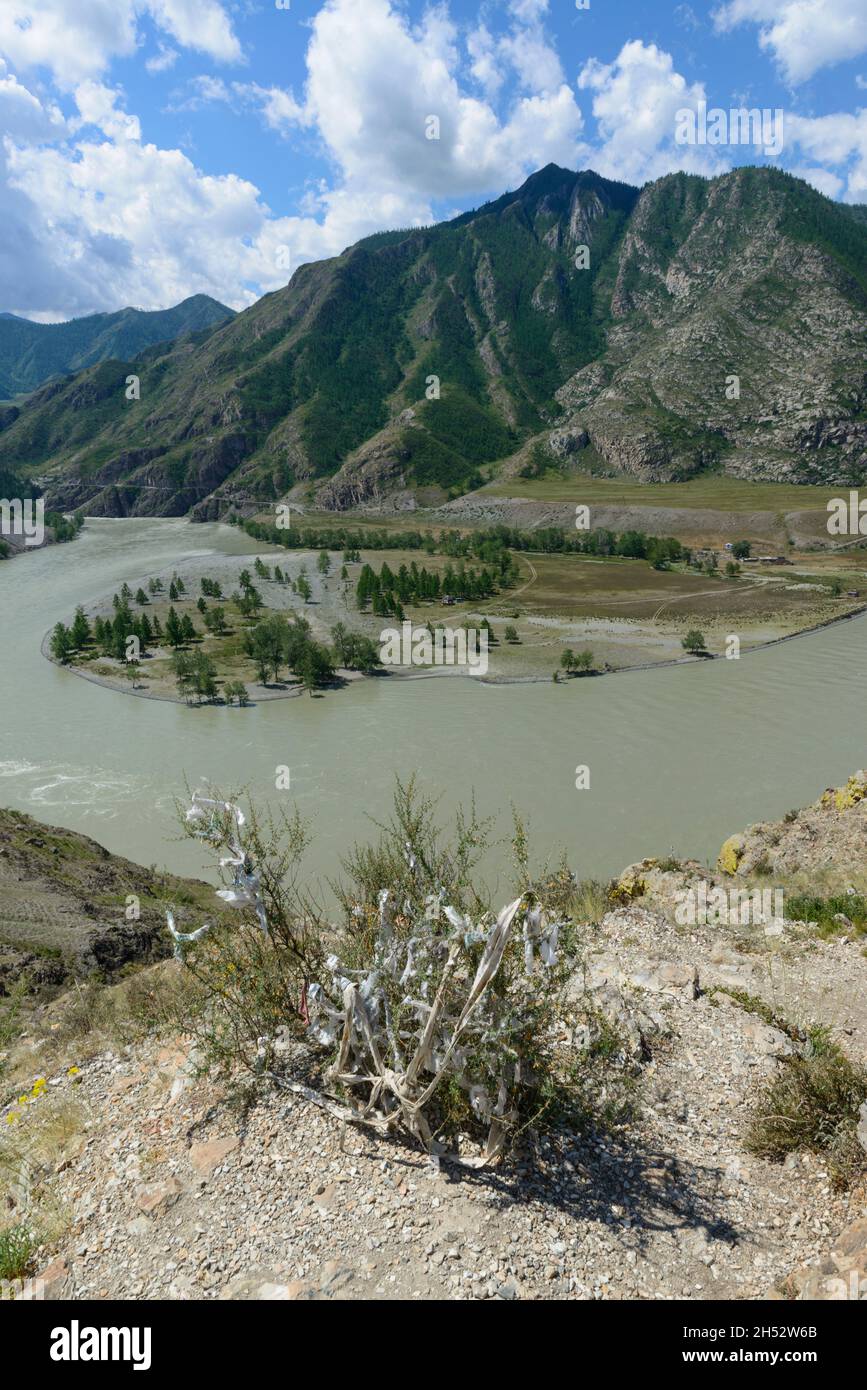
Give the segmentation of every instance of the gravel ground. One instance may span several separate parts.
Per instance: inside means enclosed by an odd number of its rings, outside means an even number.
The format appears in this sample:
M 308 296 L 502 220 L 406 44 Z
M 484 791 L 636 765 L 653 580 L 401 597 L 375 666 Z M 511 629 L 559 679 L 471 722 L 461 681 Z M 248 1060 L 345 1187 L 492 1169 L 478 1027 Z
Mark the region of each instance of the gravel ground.
M 561 1136 L 488 1172 L 470 1172 L 443 1164 L 438 1172 L 417 1149 L 341 1126 L 310 1104 L 275 1087 L 242 1116 L 215 1084 L 194 1078 L 185 1040 L 96 1056 L 76 1078 L 55 1077 L 39 1105 L 67 1095 L 80 1106 L 85 1121 L 54 1164 L 50 1182 L 70 1225 L 56 1247 L 43 1251 L 45 1284 L 53 1297 L 213 1299 L 687 1299 L 764 1297 L 797 1266 L 817 1267 L 837 1231 L 866 1212 L 867 1193 L 834 1193 L 821 1160 L 805 1155 L 775 1166 L 745 1154 L 743 1124 L 759 1082 L 773 1073 L 791 1046 L 787 1037 L 712 989 L 720 983 L 772 1000 L 776 979 L 759 945 L 748 955 L 718 928 L 675 929 L 660 915 L 635 905 L 608 914 L 594 936 L 585 974 L 574 986 L 599 1000 L 613 997 L 650 1043 L 641 1068 L 640 1114 L 634 1124 L 605 1133 Z M 802 980 L 802 1014 L 821 1020 L 840 1003 L 824 986 L 842 978 L 856 983 L 863 1004 L 867 964 L 855 942 L 804 943 L 793 940 L 785 945 L 790 967 Z

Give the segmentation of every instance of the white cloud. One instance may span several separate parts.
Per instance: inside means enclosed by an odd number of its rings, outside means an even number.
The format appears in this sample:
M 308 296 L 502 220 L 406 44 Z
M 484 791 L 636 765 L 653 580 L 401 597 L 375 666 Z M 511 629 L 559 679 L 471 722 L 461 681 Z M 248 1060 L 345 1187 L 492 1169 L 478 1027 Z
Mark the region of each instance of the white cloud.
M 207 53 L 218 62 L 238 62 L 242 57 L 242 50 L 229 18 L 219 0 L 141 0 L 141 7 L 149 10 L 155 22 L 183 46 Z
M 700 29 L 702 25 L 691 5 L 683 3 L 676 6 L 674 10 L 674 17 L 678 25 L 688 30 L 693 31 Z
M 678 168 L 711 175 L 728 167 L 713 148 L 675 144 L 676 114 L 683 109 L 695 109 L 705 95 L 703 83 L 689 84 L 674 68 L 671 55 L 652 45 L 637 40 L 626 43 L 613 63 L 607 65 L 591 58 L 579 74 L 578 87 L 593 93 L 592 107 L 602 141 L 601 148 L 593 153 L 594 168 L 606 176 L 639 184 Z
M 134 304 L 153 309 L 170 305 L 193 293 L 208 293 L 240 309 L 266 291 L 284 285 L 288 277 L 281 249 L 289 246 L 293 265 L 338 252 L 360 236 L 387 226 L 431 220 L 413 192 L 322 188 L 307 197 L 304 217 L 274 217 L 253 184 L 233 175 L 205 176 L 184 153 L 141 143 L 136 119 L 121 110 L 121 93 L 89 79 L 74 92 L 79 116 L 66 123 L 57 109 L 44 104 L 5 69 L 0 59 L 0 127 L 7 133 L 0 145 L 0 305 L 45 321 Z M 88 139 L 88 129 L 96 127 L 106 139 Z
M 167 109 L 174 113 L 200 110 L 208 105 L 219 103 L 227 105 L 236 111 L 251 110 L 258 112 L 268 128 L 287 138 L 296 127 L 308 124 L 308 114 L 303 106 L 297 102 L 290 91 L 277 87 L 263 87 L 256 83 L 227 83 L 222 79 L 205 74 L 196 76 L 188 80 L 186 87 L 175 91 Z
M 347 193 L 368 200 L 373 191 L 418 195 L 420 215 L 432 198 L 456 197 L 506 188 L 530 171 L 551 160 L 574 166 L 586 148 L 579 141 L 583 120 L 572 90 L 565 83 L 518 98 L 502 120 L 490 103 L 465 94 L 458 83 L 453 31 L 441 10 L 430 12 L 422 29 L 414 30 L 390 0 L 328 0 L 313 22 L 307 57 L 308 76 L 303 107 L 293 100 L 287 104 L 286 120 L 315 126 L 341 173 Z M 431 115 L 440 121 L 440 139 L 427 139 L 426 122 Z M 540 0 L 525 0 L 522 14 L 542 13 Z
M 820 167 L 807 165 L 798 165 L 791 168 L 790 172 L 795 176 L 804 180 L 827 197 L 835 199 L 839 198 L 845 187 L 845 183 L 842 178 L 827 170 Z
M 498 43 L 486 25 L 482 24 L 468 35 L 467 48 L 470 58 L 470 71 L 474 79 L 481 87 L 489 99 L 494 98 L 501 88 L 505 79 L 505 70 L 498 57 Z
M 523 91 L 539 94 L 556 90 L 566 81 L 558 52 L 545 33 L 543 21 L 549 9 L 548 0 L 513 0 L 510 9 L 511 24 L 508 32 L 495 36 L 484 21 L 467 35 L 466 44 L 470 60 L 470 72 L 490 100 L 498 94 L 510 73 L 514 75 Z
M 136 41 L 135 16 L 132 0 L 81 0 L 73 6 L 65 0 L 6 0 L 0 8 L 0 50 L 21 70 L 41 66 L 51 68 L 58 85 L 67 88 L 104 70 L 113 56 L 126 56 L 134 52 Z
M 58 306 L 75 302 L 78 295 L 86 290 L 76 269 L 65 266 L 58 259 L 56 242 L 38 204 L 13 184 L 11 177 L 11 163 L 17 150 L 23 147 L 35 147 L 63 137 L 67 131 L 66 123 L 57 108 L 42 102 L 13 76 L 5 76 L 5 65 L 0 59 L 0 129 L 4 132 L 0 147 L 0 299 L 6 309 L 52 318 L 58 317 Z M 105 266 L 100 251 L 109 249 L 97 239 L 88 246 L 89 271 L 96 273 Z
M 307 123 L 307 115 L 303 107 L 297 103 L 291 92 L 276 87 L 264 88 L 255 83 L 247 84 L 235 83 L 233 88 L 237 94 L 253 102 L 260 109 L 267 127 L 285 135 L 293 125 L 301 125 Z
M 170 70 L 178 60 L 179 55 L 177 50 L 161 42 L 158 47 L 158 53 L 147 59 L 145 65 L 147 71 L 152 74 L 157 74 Z
M 8 140 L 36 141 L 57 139 L 65 132 L 66 124 L 58 108 L 52 104 L 46 105 L 11 74 L 7 74 L 5 63 L 0 58 L 0 130 Z
M 126 141 L 78 142 L 73 153 L 61 148 L 22 146 L 9 151 L 9 186 L 17 198 L 27 200 L 29 223 L 60 274 L 64 294 L 59 300 L 52 282 L 28 308 L 78 314 L 131 303 L 151 308 L 174 303 L 192 293 L 204 292 L 222 296 L 231 286 L 234 304 L 245 304 L 255 297 L 241 286 L 259 278 L 266 265 L 256 245 L 268 217 L 255 186 L 235 176 L 212 177 L 201 174 L 182 153 Z M 0 284 L 0 295 L 6 304 L 20 302 L 15 283 Z
M 92 80 L 87 80 L 76 88 L 74 96 L 81 118 L 81 124 L 95 126 L 111 140 L 141 140 L 141 130 L 138 118 L 118 109 L 117 103 L 123 97 L 121 93 Z
M 814 167 L 814 177 L 808 180 L 821 188 L 815 166 L 830 179 L 836 171 L 840 177 L 840 186 L 837 193 L 828 196 L 842 196 L 849 202 L 867 202 L 867 109 L 862 109 L 853 114 L 841 113 L 809 118 L 791 115 L 787 117 L 786 128 L 787 146 L 791 143 L 803 153 Z M 822 187 L 821 191 L 828 192 L 828 187 Z
M 519 20 L 529 24 L 540 21 L 544 15 L 548 13 L 550 8 L 549 0 L 512 0 L 511 9 Z
M 507 59 L 516 72 L 523 90 L 539 93 L 555 91 L 564 83 L 564 75 L 558 54 L 539 29 L 518 29 L 500 42 L 498 50 L 501 57 Z
M 199 75 L 188 80 L 185 94 L 182 88 L 173 93 L 168 110 L 174 113 L 198 110 L 209 104 L 219 102 L 233 104 L 232 88 L 221 79 L 208 75 Z
M 217 61 L 239 61 L 244 55 L 220 0 L 73 0 L 2 0 L 0 7 L 0 49 L 20 71 L 40 66 L 50 68 L 57 86 L 70 91 L 81 81 L 101 75 L 114 57 L 126 57 L 135 52 L 138 40 L 137 20 L 146 15 L 180 44 L 206 53 Z
M 396 225 L 425 225 L 434 219 L 434 200 L 503 192 L 549 160 L 578 168 L 588 150 L 581 141 L 582 117 L 574 94 L 553 65 L 530 85 L 515 55 L 500 62 L 510 67 L 518 87 L 504 115 L 462 88 L 458 33 L 444 6 L 431 8 L 416 27 L 391 0 L 326 0 L 310 27 L 305 91 L 300 98 L 282 88 L 201 75 L 187 88 L 187 107 L 217 101 L 257 111 L 268 126 L 284 135 L 313 129 L 336 173 L 330 184 L 309 190 L 298 217 L 275 217 L 252 184 L 233 175 L 205 176 L 183 152 L 142 144 L 137 119 L 124 111 L 121 95 L 98 78 L 107 56 L 136 41 L 134 31 L 118 21 L 133 11 L 131 0 L 115 0 L 110 7 L 83 0 L 75 21 L 89 24 L 89 56 L 66 70 L 62 81 L 73 90 L 79 114 L 64 141 L 45 146 L 35 107 L 31 135 L 7 144 L 5 201 L 28 234 L 34 274 L 25 287 L 16 273 L 17 257 L 0 262 L 0 301 L 41 317 L 85 313 L 130 302 L 156 308 L 197 292 L 211 293 L 239 308 L 286 281 L 280 249 L 289 246 L 293 264 L 336 253 L 369 232 Z M 147 0 L 148 6 L 178 43 L 207 43 L 229 57 L 223 28 L 190 30 L 191 6 L 178 0 Z M 519 0 L 511 28 L 538 26 L 548 6 L 544 0 Z M 39 62 L 59 58 L 59 33 L 47 30 Z M 426 119 L 434 114 L 441 122 L 441 140 L 426 139 Z M 81 29 L 64 43 L 79 53 L 85 46 Z M 58 0 L 40 0 L 47 12 L 59 12 Z M 19 60 L 36 61 L 33 45 Z
M 184 152 L 142 143 L 138 118 L 124 110 L 124 94 L 105 80 L 104 68 L 139 42 L 134 19 L 150 12 L 170 39 L 147 64 L 151 71 L 166 71 L 178 45 L 202 48 L 226 59 L 238 55 L 223 7 L 207 0 L 196 7 L 184 0 L 38 0 L 0 0 L 0 49 L 16 45 L 19 68 L 58 65 L 57 87 L 73 96 L 78 113 L 68 118 L 0 66 L 0 306 L 41 318 L 66 317 L 130 303 L 157 308 L 202 291 L 240 308 L 287 281 L 282 249 L 291 251 L 292 265 L 336 253 L 371 231 L 431 222 L 438 207 L 500 193 L 550 161 L 640 183 L 678 168 L 713 174 L 724 170 L 725 150 L 677 146 L 674 139 L 676 113 L 704 99 L 704 87 L 676 72 L 671 56 L 654 45 L 631 40 L 610 63 L 587 60 L 577 82 L 598 123 L 599 141 L 589 146 L 577 92 L 568 86 L 544 31 L 549 0 L 513 0 L 506 28 L 495 33 L 479 22 L 463 37 L 441 4 L 413 26 L 400 0 L 324 0 L 305 34 L 307 73 L 303 91 L 202 73 L 184 88 L 175 111 L 217 102 L 251 114 L 286 139 L 317 140 L 331 175 L 309 185 L 296 217 L 275 217 L 252 182 L 233 175 L 205 175 Z M 787 119 L 787 142 L 801 160 L 797 172 L 833 197 L 867 198 L 867 114 Z M 35 29 L 10 30 L 7 17 L 27 11 L 41 18 Z M 430 115 L 440 120 L 440 140 L 425 138 Z M 62 12 L 66 28 L 50 25 Z
M 803 82 L 823 67 L 856 57 L 867 50 L 867 3 L 863 0 L 728 0 L 713 15 L 718 31 L 727 31 L 748 22 L 760 25 L 759 45 L 772 53 L 787 81 L 794 85 Z

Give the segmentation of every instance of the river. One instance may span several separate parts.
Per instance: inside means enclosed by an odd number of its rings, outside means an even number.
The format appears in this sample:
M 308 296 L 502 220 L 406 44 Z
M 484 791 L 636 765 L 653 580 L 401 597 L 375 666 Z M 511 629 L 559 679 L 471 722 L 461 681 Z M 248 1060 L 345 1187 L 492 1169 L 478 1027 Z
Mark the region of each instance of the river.
M 553 685 L 484 686 L 473 679 L 367 680 L 321 698 L 277 701 L 244 711 L 145 701 L 101 688 L 49 664 L 39 653 L 43 635 L 59 620 L 70 621 L 74 609 L 198 553 L 256 553 L 259 546 L 230 527 L 173 520 L 96 520 L 75 541 L 0 564 L 0 804 L 90 835 L 117 853 L 187 873 L 204 869 L 200 847 L 178 841 L 172 806 L 185 784 L 210 779 L 225 788 L 247 786 L 257 802 L 297 803 L 316 836 L 307 861 L 314 876 L 333 875 L 340 854 L 388 813 L 394 779 L 417 770 L 426 790 L 441 795 L 444 814 L 475 791 L 480 811 L 495 815 L 500 836 L 508 835 L 512 802 L 528 820 L 537 861 L 565 850 L 571 867 L 584 877 L 608 877 L 642 856 L 674 854 L 712 861 L 726 835 L 756 820 L 779 817 L 867 762 L 862 720 L 867 660 L 867 618 L 862 617 L 732 661 L 700 663 Z M 496 894 L 507 891 L 508 851 L 501 845 L 485 860 L 485 877 Z M 275 791 L 276 766 L 291 767 L 292 792 Z M 576 790 L 578 765 L 590 768 L 590 789 Z

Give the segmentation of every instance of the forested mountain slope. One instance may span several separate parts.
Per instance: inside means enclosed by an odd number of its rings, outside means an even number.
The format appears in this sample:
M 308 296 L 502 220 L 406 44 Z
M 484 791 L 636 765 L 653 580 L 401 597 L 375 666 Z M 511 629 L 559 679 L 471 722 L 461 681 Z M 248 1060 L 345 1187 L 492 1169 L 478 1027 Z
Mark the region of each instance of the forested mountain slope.
M 57 324 L 36 323 L 7 313 L 0 314 L 0 401 L 33 391 L 51 378 L 76 372 L 110 358 L 126 358 L 154 344 L 173 341 L 185 333 L 196 333 L 233 318 L 235 312 L 206 295 L 196 295 L 167 310 L 149 312 L 126 307 L 118 312 L 93 315 Z
M 543 467 L 548 462 L 663 481 L 713 469 L 753 478 L 859 483 L 866 468 L 867 227 L 862 211 L 835 204 L 799 180 L 773 170 L 744 168 L 712 181 L 676 173 L 639 190 L 552 165 L 532 176 L 521 189 L 443 225 L 372 236 L 332 260 L 301 266 L 287 286 L 208 334 L 101 364 L 35 392 L 14 418 L 0 415 L 0 465 L 41 478 L 54 506 L 108 515 L 183 514 L 211 517 L 266 504 L 300 484 L 314 484 L 318 504 L 341 509 L 400 491 L 435 500 L 477 485 L 502 466 Z M 127 399 L 127 376 L 140 377 L 140 399 Z

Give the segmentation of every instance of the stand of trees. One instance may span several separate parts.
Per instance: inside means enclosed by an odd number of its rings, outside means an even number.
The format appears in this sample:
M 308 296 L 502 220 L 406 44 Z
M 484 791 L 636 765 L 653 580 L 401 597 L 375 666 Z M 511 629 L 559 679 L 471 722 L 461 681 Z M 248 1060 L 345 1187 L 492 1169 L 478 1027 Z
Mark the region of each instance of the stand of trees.
M 382 616 L 391 616 L 402 622 L 404 618 L 403 603 L 439 602 L 449 597 L 457 601 L 476 601 L 490 598 L 508 581 L 512 581 L 511 564 L 504 573 L 493 574 L 486 566 L 479 573 L 473 568 L 467 571 L 462 563 L 456 570 L 449 564 L 442 573 L 420 567 L 413 561 L 408 568 L 404 563 L 396 573 L 384 562 L 378 574 L 367 563 L 363 566 L 356 587 L 357 608 Z
M 692 552 L 675 538 L 651 536 L 636 530 L 618 533 L 602 528 L 587 532 L 551 527 L 528 531 L 502 525 L 477 529 L 467 533 L 452 530 L 437 533 L 414 531 L 390 532 L 381 528 L 368 531 L 345 528 L 280 528 L 275 524 L 229 517 L 254 539 L 291 549 L 342 551 L 345 559 L 358 561 L 361 550 L 424 550 L 429 554 L 439 553 L 454 558 L 473 558 L 489 567 L 504 567 L 503 554 L 512 551 L 583 554 L 641 559 L 653 565 L 689 562 Z
M 215 700 L 218 694 L 217 679 L 217 669 L 214 663 L 205 653 L 198 651 L 189 653 L 177 651 L 172 659 L 172 668 L 176 679 L 179 692 L 190 701 L 195 696 L 198 703 Z
M 331 633 L 337 664 L 345 669 L 358 670 L 367 673 L 377 670 L 381 665 L 379 645 L 371 639 L 362 635 L 351 633 L 342 623 L 338 623 L 331 629 Z
M 314 689 L 333 681 L 335 673 L 330 651 L 312 638 L 309 622 L 300 615 L 294 615 L 291 619 L 282 614 L 274 613 L 264 617 L 244 635 L 244 649 L 255 665 L 260 682 L 266 686 L 272 678 L 278 684 L 282 670 L 291 670 L 311 694 Z
M 56 624 L 49 644 L 52 656 L 64 665 L 95 650 L 100 654 L 124 663 L 127 668 L 157 645 L 172 648 L 172 668 L 180 693 L 189 700 L 212 701 L 220 695 L 218 671 L 213 659 L 200 650 L 189 650 L 202 637 L 188 613 L 179 613 L 172 602 L 163 623 L 142 609 L 165 587 L 154 579 L 134 596 L 139 609 L 132 609 L 133 593 L 126 583 L 113 598 L 113 617 L 98 616 L 91 623 L 82 607 L 77 608 L 71 625 Z M 368 671 L 379 666 L 379 648 L 370 639 L 351 633 L 340 623 L 334 631 L 335 653 L 313 639 L 310 623 L 300 615 L 259 614 L 264 605 L 247 569 L 239 576 L 240 591 L 233 598 L 242 613 L 252 621 L 243 638 L 244 653 L 250 657 L 263 684 L 280 682 L 282 673 L 291 671 L 310 693 L 334 680 L 336 662 L 346 668 Z M 208 634 L 222 637 L 229 629 L 223 606 L 207 606 L 204 595 L 219 597 L 223 592 L 215 581 L 203 580 L 198 607 Z M 222 696 L 228 703 L 249 704 L 249 694 L 243 681 L 229 681 L 223 686 Z M 169 596 L 185 591 L 177 576 L 170 585 Z
M 590 649 L 586 649 L 576 654 L 570 649 L 566 649 L 561 656 L 561 667 L 567 674 L 581 675 L 588 674 L 593 668 L 593 654 Z

